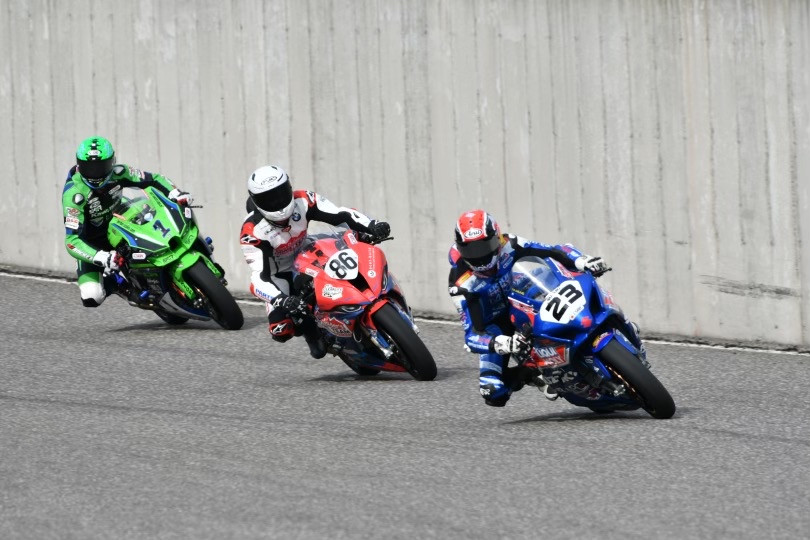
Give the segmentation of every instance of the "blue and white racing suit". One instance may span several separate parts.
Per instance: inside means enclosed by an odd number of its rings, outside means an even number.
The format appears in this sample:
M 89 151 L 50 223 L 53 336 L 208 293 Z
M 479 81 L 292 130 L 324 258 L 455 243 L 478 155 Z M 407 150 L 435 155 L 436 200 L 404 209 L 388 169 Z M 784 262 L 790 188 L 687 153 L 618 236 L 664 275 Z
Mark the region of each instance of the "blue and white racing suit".
M 584 255 L 570 245 L 550 245 L 528 241 L 516 236 L 504 234 L 496 273 L 489 277 L 477 276 L 462 260 L 455 244 L 450 248 L 449 257 L 451 268 L 449 276 L 449 293 L 459 314 L 465 333 L 465 344 L 470 351 L 479 354 L 479 390 L 488 404 L 504 404 L 511 393 L 508 382 L 503 379 L 509 356 L 494 353 L 491 344 L 494 337 L 500 335 L 513 335 L 515 329 L 510 320 L 509 303 L 507 299 L 510 284 L 511 270 L 515 261 L 526 256 L 552 257 L 570 270 L 576 271 L 575 260 Z

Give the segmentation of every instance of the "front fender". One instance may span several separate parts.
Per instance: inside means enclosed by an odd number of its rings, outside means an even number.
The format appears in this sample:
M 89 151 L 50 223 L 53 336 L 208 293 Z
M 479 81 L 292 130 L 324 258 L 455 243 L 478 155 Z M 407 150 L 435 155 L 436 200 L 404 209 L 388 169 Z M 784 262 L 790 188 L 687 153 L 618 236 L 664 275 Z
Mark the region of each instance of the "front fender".
M 191 287 L 185 278 L 185 271 L 195 264 L 201 259 L 217 278 L 223 278 L 222 273 L 216 265 L 204 254 L 198 251 L 190 250 L 181 256 L 172 267 L 170 271 L 173 282 L 188 299 L 194 299 L 197 295 L 193 287 Z
M 390 304 L 399 312 L 400 316 L 413 327 L 415 331 L 417 330 L 409 313 L 396 299 L 388 296 L 384 296 L 377 299 L 369 305 L 363 314 L 361 320 L 361 322 L 365 327 L 375 331 L 377 330 L 376 326 L 373 320 L 373 314 L 381 308 L 386 303 Z
M 637 358 L 644 362 L 643 356 L 631 341 L 620 332 L 613 329 L 611 329 L 596 337 L 593 342 L 592 355 L 593 353 L 593 367 L 605 378 L 610 378 L 610 374 L 598 357 L 598 353 L 606 347 L 611 341 L 615 341 L 621 345 Z

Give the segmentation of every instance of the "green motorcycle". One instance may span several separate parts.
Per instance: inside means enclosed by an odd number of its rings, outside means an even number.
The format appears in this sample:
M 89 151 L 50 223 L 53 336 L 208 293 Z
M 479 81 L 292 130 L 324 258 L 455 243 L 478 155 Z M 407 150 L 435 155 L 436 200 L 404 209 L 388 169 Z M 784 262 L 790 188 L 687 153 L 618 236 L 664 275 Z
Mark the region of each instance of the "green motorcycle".
M 227 288 L 222 267 L 210 259 L 211 247 L 201 238 L 191 208 L 172 201 L 154 187 L 124 187 L 107 230 L 108 240 L 124 262 L 116 274 L 117 292 L 133 306 L 154 311 L 161 319 L 171 325 L 183 324 L 190 319 L 213 320 L 225 329 L 238 330 L 243 326 L 244 318 L 241 310 Z

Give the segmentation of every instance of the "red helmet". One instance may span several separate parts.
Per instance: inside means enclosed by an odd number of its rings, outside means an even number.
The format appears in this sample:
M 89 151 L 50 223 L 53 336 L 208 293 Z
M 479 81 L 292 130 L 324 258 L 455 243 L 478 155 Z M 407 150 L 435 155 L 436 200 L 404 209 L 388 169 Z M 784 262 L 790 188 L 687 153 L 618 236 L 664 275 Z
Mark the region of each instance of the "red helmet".
M 492 276 L 497 272 L 499 255 L 502 247 L 502 238 L 498 224 L 489 214 L 482 210 L 474 210 L 463 213 L 458 219 L 455 230 L 456 247 L 463 261 L 472 269 L 475 274 L 483 276 Z

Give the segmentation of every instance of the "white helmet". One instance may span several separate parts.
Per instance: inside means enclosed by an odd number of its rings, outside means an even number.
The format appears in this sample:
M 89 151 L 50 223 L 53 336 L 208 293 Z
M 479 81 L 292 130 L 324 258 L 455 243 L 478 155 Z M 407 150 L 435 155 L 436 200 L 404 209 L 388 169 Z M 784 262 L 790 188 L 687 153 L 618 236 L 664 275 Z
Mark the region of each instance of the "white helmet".
M 292 216 L 294 205 L 292 187 L 287 173 L 279 167 L 272 165 L 268 165 L 258 168 L 250 177 L 247 184 L 249 195 L 256 207 L 267 220 L 273 222 L 283 222 Z

